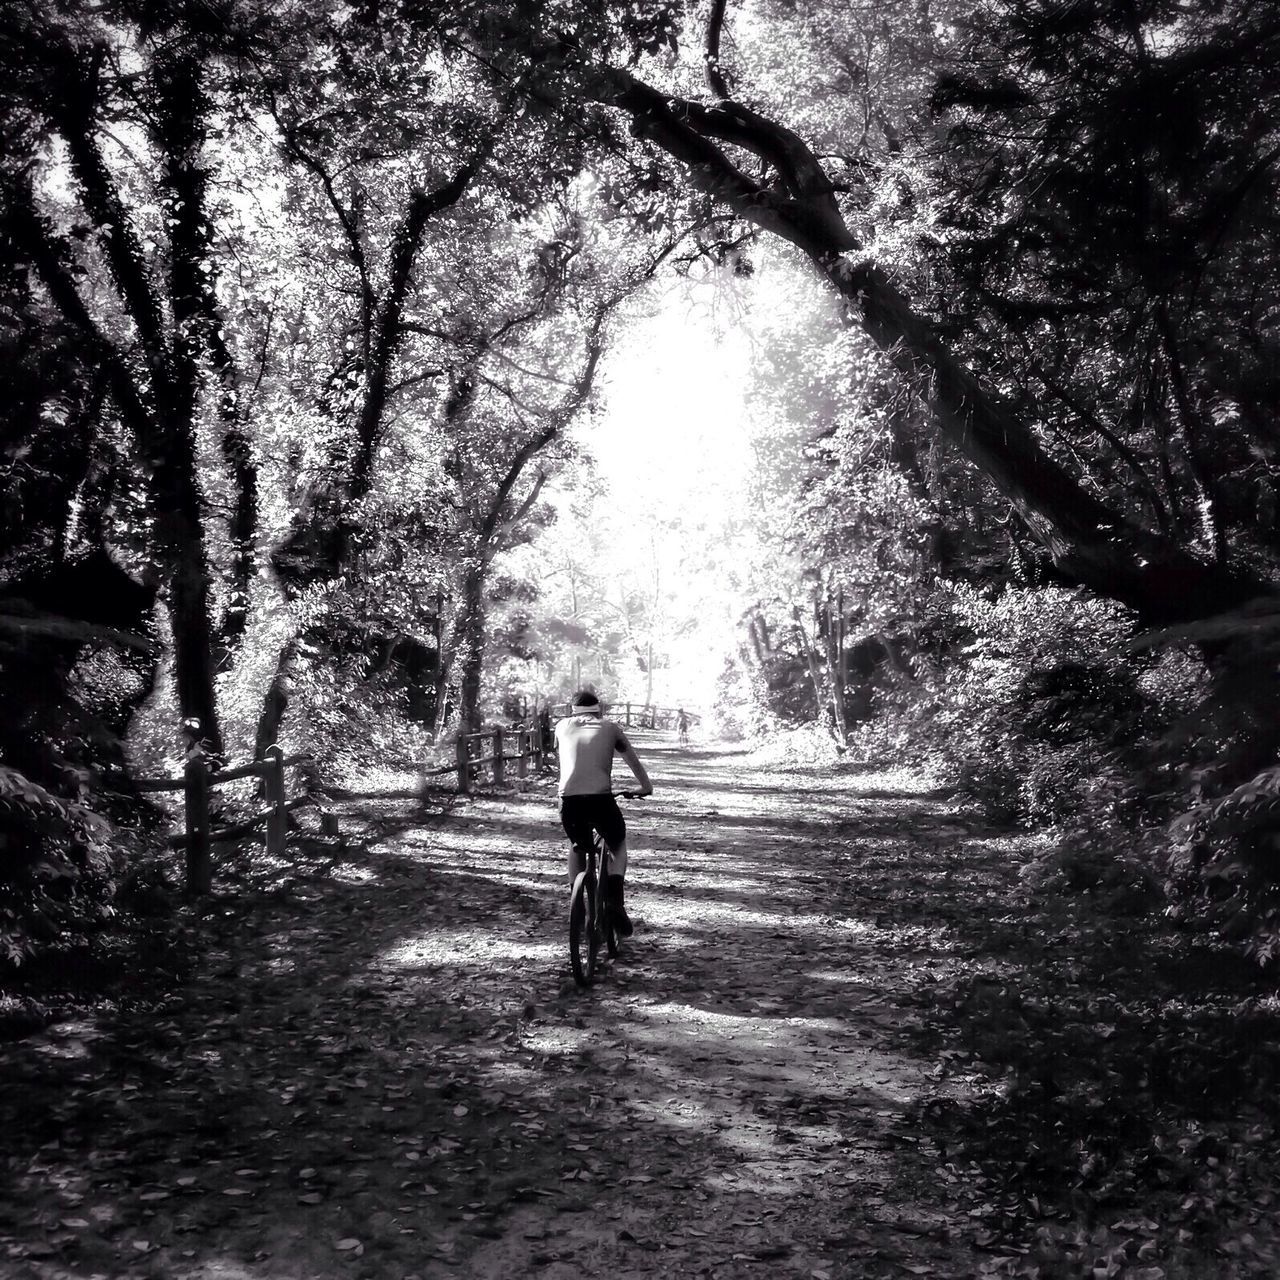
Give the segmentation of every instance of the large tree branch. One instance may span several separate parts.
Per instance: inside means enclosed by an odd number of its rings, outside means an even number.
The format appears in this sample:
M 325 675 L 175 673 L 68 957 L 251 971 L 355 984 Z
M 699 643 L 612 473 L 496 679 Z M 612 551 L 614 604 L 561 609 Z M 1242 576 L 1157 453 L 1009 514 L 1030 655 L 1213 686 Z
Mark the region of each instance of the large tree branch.
M 503 512 L 513 489 L 523 471 L 533 457 L 557 438 L 564 424 L 558 419 L 531 437 L 517 450 L 496 489 L 479 531 L 480 546 L 489 549 L 502 523 Z
M 496 490 L 479 532 L 481 546 L 490 546 L 502 522 L 502 516 L 514 487 L 523 471 L 533 457 L 557 438 L 586 401 L 592 389 L 604 348 L 603 333 L 605 322 L 619 301 L 611 297 L 598 308 L 586 335 L 586 361 L 573 386 L 550 415 L 551 419 L 544 429 L 528 439 L 516 452 Z
M 540 472 L 529 493 L 509 519 L 509 524 L 513 526 L 519 523 L 531 510 L 545 485 L 548 478 L 545 472 Z
M 43 107 L 65 142 L 84 208 L 94 223 L 114 282 L 146 352 L 158 390 L 165 394 L 169 375 L 169 351 L 165 341 L 163 311 L 148 278 L 143 251 L 122 198 L 95 136 L 95 119 L 99 108 L 102 49 L 96 47 L 87 66 L 60 37 L 49 36 L 44 51 L 47 59 L 46 73 L 57 87 Z
M 543 290 L 531 307 L 510 317 L 488 333 L 480 333 L 446 329 L 413 321 L 404 320 L 401 324 L 402 333 L 415 334 L 451 344 L 471 348 L 473 353 L 485 354 L 520 327 L 538 320 L 545 314 L 550 292 L 549 286 Z
M 347 245 L 347 257 L 358 273 L 362 331 L 367 342 L 371 340 L 377 302 L 359 225 L 353 213 L 340 199 L 332 176 L 322 161 L 305 148 L 299 139 L 297 127 L 286 123 L 282 118 L 277 102 L 272 95 L 269 104 L 269 110 L 279 130 L 287 152 L 291 156 L 318 179 L 325 196 L 337 219 Z
M 1028 423 L 966 367 L 928 320 L 916 313 L 886 274 L 857 252 L 860 247 L 831 202 L 814 187 L 808 200 L 778 200 L 747 179 L 705 135 L 715 133 L 724 115 L 659 93 L 624 71 L 610 70 L 599 77 L 597 95 L 631 115 L 634 133 L 649 139 L 689 169 L 691 182 L 747 219 L 796 245 L 845 302 L 850 313 L 894 366 L 920 388 L 940 430 L 1006 496 L 1061 571 L 1153 618 L 1172 619 L 1232 606 L 1269 588 L 1249 575 L 1208 564 L 1174 541 L 1138 526 L 1085 489 L 1074 475 L 1046 454 Z M 810 183 L 816 160 L 796 164 L 795 174 L 801 190 Z M 765 132 L 776 142 L 781 135 L 803 148 L 798 136 L 774 126 Z
M 804 145 L 797 136 L 740 107 L 717 109 L 662 94 L 624 71 L 612 71 L 603 77 L 598 91 L 604 99 L 631 115 L 633 133 L 654 143 L 689 168 L 694 185 L 714 199 L 724 201 L 740 217 L 803 248 L 816 233 L 845 252 L 860 247 L 840 215 L 834 200 L 832 184 L 811 153 L 803 160 Z M 748 178 L 715 142 L 742 146 L 777 166 L 794 199 Z
M 9 599 L 0 611 L 0 631 L 23 636 L 35 636 L 81 644 L 94 643 L 133 650 L 152 657 L 156 652 L 156 646 L 148 637 L 132 632 L 48 613 L 38 612 L 32 607 L 31 611 L 12 612 L 14 606 L 26 603 Z
M 6 184 L 5 228 L 14 245 L 33 267 L 57 310 L 70 325 L 77 330 L 97 357 L 122 421 L 140 443 L 144 465 L 149 463 L 154 442 L 152 417 L 123 354 L 100 330 L 82 299 L 68 265 L 72 258 L 70 248 L 56 237 L 46 221 L 36 210 L 33 193 L 23 178 Z
M 412 276 L 413 267 L 426 227 L 432 219 L 459 201 L 491 153 L 496 136 L 491 134 L 489 140 L 443 185 L 431 192 L 414 191 L 393 241 L 389 260 L 387 288 L 377 313 L 366 378 L 366 392 L 357 424 L 357 448 L 349 486 L 351 497 L 363 497 L 372 485 L 373 458 L 380 435 L 387 401 L 392 361 L 404 334 L 403 311 Z
M 704 76 L 709 90 L 718 100 L 727 100 L 732 97 L 721 64 L 721 39 L 727 4 L 727 0 L 712 0 L 704 40 Z

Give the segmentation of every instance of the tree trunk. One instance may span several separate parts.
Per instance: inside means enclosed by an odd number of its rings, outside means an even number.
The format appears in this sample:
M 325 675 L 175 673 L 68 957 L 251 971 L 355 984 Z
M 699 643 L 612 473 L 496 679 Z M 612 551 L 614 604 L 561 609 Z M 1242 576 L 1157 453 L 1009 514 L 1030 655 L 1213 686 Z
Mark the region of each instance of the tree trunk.
M 50 81 L 61 88 L 42 105 L 65 142 L 69 162 L 86 214 L 95 228 L 118 297 L 133 326 L 149 369 L 145 386 L 137 382 L 121 352 L 99 329 L 66 266 L 73 256 L 37 211 L 28 186 L 15 184 L 7 220 L 59 311 L 87 340 L 99 358 L 123 422 L 133 431 L 153 503 L 153 555 L 163 571 L 174 641 L 174 669 L 181 717 L 198 723 L 198 735 L 209 752 L 221 756 L 223 747 L 216 706 L 209 570 L 206 558 L 202 503 L 197 475 L 194 423 L 198 396 L 202 263 L 209 236 L 199 158 L 206 133 L 199 61 L 178 51 L 156 60 L 159 108 L 154 127 L 163 151 L 161 181 L 174 196 L 174 216 L 167 221 L 170 242 L 167 311 L 161 300 L 126 205 L 101 148 L 97 132 L 100 86 L 69 46 L 54 40 L 40 54 L 50 60 Z
M 841 625 L 842 621 L 839 610 L 833 610 L 829 600 L 825 610 L 825 620 L 824 637 L 831 693 L 830 699 L 834 722 L 841 744 L 846 741 L 848 731 L 845 714 Z
M 282 648 L 277 658 L 276 668 L 264 699 L 255 731 L 254 760 L 263 760 L 268 747 L 279 744 L 280 733 L 290 699 L 292 675 L 300 643 L 297 638 L 291 638 Z
M 452 708 L 448 695 L 452 664 L 443 661 L 438 665 L 433 687 L 433 703 L 431 722 L 431 729 L 433 740 L 438 741 L 445 728 L 449 712 Z
M 820 718 L 826 701 L 819 665 L 816 652 L 803 625 L 799 606 L 793 606 L 794 629 L 801 646 L 802 652 L 805 659 L 813 690 L 815 702 L 815 716 Z
M 464 579 L 462 599 L 456 627 L 458 660 L 460 664 L 460 715 L 464 725 L 473 726 L 479 724 L 479 708 L 485 628 L 484 589 L 487 576 L 487 565 L 481 561 L 469 566 Z

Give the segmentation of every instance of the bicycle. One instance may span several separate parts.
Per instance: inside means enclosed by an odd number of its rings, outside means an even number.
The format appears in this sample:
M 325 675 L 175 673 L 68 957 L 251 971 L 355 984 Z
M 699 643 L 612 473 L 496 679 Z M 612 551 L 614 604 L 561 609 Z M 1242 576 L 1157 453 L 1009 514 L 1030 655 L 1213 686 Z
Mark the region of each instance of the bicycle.
M 569 916 L 569 948 L 572 970 L 576 982 L 581 988 L 589 985 L 594 979 L 601 943 L 611 959 L 618 955 L 620 941 L 612 911 L 602 887 L 604 880 L 608 875 L 613 856 L 601 834 L 593 829 L 593 845 L 584 851 L 586 867 L 575 877 L 571 892 Z M 617 798 L 637 799 L 639 794 L 632 792 L 611 793 Z M 597 856 L 600 864 L 600 871 L 597 875 Z

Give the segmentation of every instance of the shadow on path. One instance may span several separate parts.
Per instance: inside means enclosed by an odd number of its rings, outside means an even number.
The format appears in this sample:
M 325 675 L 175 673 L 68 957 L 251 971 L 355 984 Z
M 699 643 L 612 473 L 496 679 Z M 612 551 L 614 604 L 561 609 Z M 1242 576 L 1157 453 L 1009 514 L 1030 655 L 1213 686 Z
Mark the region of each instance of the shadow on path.
M 124 1011 L 112 1027 L 68 1026 L 19 1046 L 1 1116 L 9 1135 L 0 1212 L 0 1246 L 33 1278 L 152 1276 L 257 1280 L 298 1277 L 897 1276 L 906 1264 L 960 1277 L 976 1274 L 956 1196 L 906 1113 L 931 1087 L 931 1067 L 904 1047 L 901 977 L 956 949 L 950 921 L 937 915 L 905 920 L 896 908 L 905 873 L 922 874 L 916 829 L 935 831 L 948 812 L 920 787 L 863 771 L 779 776 L 752 770 L 745 756 L 664 750 L 637 734 L 659 789 L 653 801 L 628 807 L 633 857 L 629 897 L 638 932 L 592 990 L 578 991 L 567 974 L 562 838 L 546 781 L 525 794 L 478 797 L 427 823 L 412 805 L 365 816 L 369 837 L 323 881 L 305 882 L 218 929 L 196 980 L 165 1008 Z

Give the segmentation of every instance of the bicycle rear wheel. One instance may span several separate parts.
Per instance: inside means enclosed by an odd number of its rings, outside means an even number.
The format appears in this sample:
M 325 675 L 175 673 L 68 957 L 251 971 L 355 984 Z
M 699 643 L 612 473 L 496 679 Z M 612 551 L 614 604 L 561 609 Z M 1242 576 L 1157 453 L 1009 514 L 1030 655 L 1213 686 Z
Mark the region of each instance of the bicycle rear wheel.
M 598 945 L 596 926 L 597 890 L 595 879 L 582 871 L 575 879 L 571 895 L 569 919 L 569 946 L 573 976 L 580 987 L 590 983 L 594 974 Z

